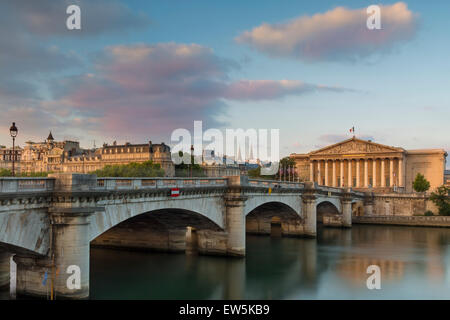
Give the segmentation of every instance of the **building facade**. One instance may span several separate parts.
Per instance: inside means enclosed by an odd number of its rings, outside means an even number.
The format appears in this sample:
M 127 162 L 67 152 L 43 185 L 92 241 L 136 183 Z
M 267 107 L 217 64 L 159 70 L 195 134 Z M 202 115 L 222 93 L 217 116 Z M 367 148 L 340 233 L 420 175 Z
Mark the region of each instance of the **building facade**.
M 448 188 L 450 188 L 450 170 L 445 170 L 444 177 L 444 185 Z
M 14 157 L 14 163 L 15 167 L 19 172 L 19 167 L 21 155 L 23 150 L 19 147 L 15 147 L 14 150 L 12 148 L 8 148 L 0 145 L 0 169 L 3 169 L 12 170 L 13 160 Z
M 389 146 L 359 139 L 353 138 L 334 144 L 306 154 L 290 154 L 296 163 L 296 167 L 301 181 L 314 181 L 321 185 L 337 187 L 350 187 L 363 190 L 372 190 L 376 192 L 413 192 L 412 185 L 417 173 L 422 173 L 430 183 L 430 191 L 444 184 L 444 174 L 447 153 L 441 149 L 406 150 L 402 148 Z
M 175 171 L 173 163 L 171 159 L 170 147 L 163 143 L 154 145 L 151 141 L 147 144 L 133 144 L 127 143 L 119 146 L 115 141 L 112 145 L 104 144 L 102 148 L 84 149 L 80 147 L 79 142 L 73 141 L 55 141 L 51 133 L 46 141 L 37 143 L 33 142 L 27 142 L 21 153 L 20 161 L 20 172 L 30 173 L 35 172 L 62 172 L 87 173 L 101 169 L 107 165 L 121 165 L 133 162 L 141 163 L 147 161 L 152 161 L 153 163 L 160 164 L 164 170 L 166 176 L 173 176 Z

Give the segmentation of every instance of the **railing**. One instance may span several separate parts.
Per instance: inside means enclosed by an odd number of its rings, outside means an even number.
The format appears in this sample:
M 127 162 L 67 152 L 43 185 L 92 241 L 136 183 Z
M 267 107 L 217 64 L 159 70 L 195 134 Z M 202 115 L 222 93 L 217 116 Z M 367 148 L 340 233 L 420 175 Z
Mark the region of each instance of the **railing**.
M 29 178 L 31 177 L 23 178 L 8 177 L 0 178 L 0 193 L 8 193 L 27 192 L 34 191 L 38 192 L 47 191 L 54 191 L 55 179 L 53 178 Z
M 153 189 L 162 188 L 189 187 L 196 187 L 225 186 L 227 182 L 226 178 L 98 178 L 96 190 L 111 190 L 132 189 L 136 190 L 149 188 Z
M 121 178 L 115 177 L 113 178 L 105 177 L 103 178 L 97 178 L 95 186 L 91 186 L 92 190 L 129 190 L 167 188 L 200 187 L 227 186 L 227 178 L 214 177 L 190 178 L 179 178 L 175 177 L 161 178 Z M 55 178 L 25 178 L 5 177 L 0 179 L 0 193 L 28 192 L 33 191 L 53 191 L 55 187 Z M 280 188 L 285 189 L 303 189 L 306 185 L 302 182 L 294 182 L 258 179 L 248 179 L 248 186 L 262 187 L 276 189 Z M 344 190 L 339 188 L 320 186 L 319 189 L 330 192 L 340 193 Z M 363 192 L 351 191 L 357 196 L 364 196 Z
M 274 189 L 277 188 L 304 188 L 304 184 L 300 182 L 295 182 L 281 181 L 271 180 L 253 179 L 249 179 L 249 185 L 252 186 L 265 187 Z

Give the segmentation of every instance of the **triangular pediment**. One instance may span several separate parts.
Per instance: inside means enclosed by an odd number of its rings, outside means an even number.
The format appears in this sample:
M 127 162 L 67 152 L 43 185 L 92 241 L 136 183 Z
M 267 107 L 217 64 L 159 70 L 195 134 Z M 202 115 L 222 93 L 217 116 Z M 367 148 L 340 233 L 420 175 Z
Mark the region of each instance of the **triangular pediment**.
M 317 150 L 310 153 L 312 155 L 322 155 L 339 154 L 378 153 L 382 153 L 403 152 L 403 148 L 397 148 L 376 143 L 355 138 L 352 138 Z

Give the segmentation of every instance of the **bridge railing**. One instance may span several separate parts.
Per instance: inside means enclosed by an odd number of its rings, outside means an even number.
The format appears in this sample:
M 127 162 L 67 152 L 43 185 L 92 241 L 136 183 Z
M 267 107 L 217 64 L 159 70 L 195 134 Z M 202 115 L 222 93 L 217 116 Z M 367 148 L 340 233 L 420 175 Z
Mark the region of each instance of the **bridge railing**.
M 253 179 L 249 179 L 249 185 L 252 186 L 265 187 L 274 189 L 275 188 L 304 188 L 304 184 L 300 182 L 296 182 L 280 181 L 273 180 Z
M 336 187 L 324 186 L 319 186 L 318 188 L 323 191 L 339 193 L 341 193 L 345 190 L 344 189 Z
M 0 193 L 10 193 L 37 191 L 35 192 L 49 191 L 53 191 L 55 184 L 55 178 L 28 177 L 24 178 L 10 177 L 2 177 L 0 180 Z
M 135 190 L 152 188 L 150 189 L 163 188 L 192 187 L 226 186 L 227 182 L 226 178 L 98 178 L 96 189 L 99 190 L 114 190 L 131 189 Z

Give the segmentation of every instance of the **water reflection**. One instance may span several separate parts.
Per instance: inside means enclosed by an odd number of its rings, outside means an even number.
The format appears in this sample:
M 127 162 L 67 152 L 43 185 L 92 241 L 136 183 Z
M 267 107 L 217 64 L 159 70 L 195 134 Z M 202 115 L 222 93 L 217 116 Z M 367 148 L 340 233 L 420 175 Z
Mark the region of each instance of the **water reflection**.
M 96 299 L 450 299 L 450 229 L 401 227 L 391 226 L 357 226 L 350 229 L 320 228 L 317 239 L 277 238 L 254 236 L 247 236 L 247 257 L 243 259 L 174 254 L 132 252 L 98 249 L 91 249 L 91 298 Z M 371 263 L 381 267 L 381 290 L 368 290 L 366 286 L 366 269 Z

